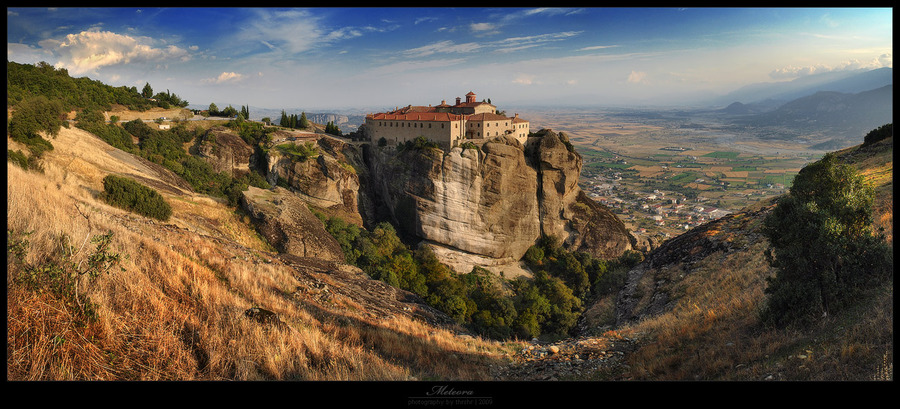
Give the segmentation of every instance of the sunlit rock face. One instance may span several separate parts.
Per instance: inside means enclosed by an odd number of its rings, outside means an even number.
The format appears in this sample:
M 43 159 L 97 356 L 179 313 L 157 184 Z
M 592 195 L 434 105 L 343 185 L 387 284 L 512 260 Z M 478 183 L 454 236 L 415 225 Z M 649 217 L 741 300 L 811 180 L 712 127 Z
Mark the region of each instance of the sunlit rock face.
M 631 237 L 617 218 L 604 207 L 593 202 L 582 193 L 577 184 L 582 164 L 581 156 L 569 149 L 561 138 L 551 131 L 541 131 L 524 146 L 513 138 L 501 137 L 474 147 L 457 147 L 445 152 L 436 148 L 404 149 L 399 151 L 392 147 L 372 148 L 368 160 L 372 196 L 384 207 L 400 232 L 435 248 L 439 258 L 464 269 L 474 266 L 493 267 L 502 265 L 515 267 L 528 248 L 543 234 L 554 235 L 574 250 L 589 252 L 597 256 L 614 257 L 631 248 Z

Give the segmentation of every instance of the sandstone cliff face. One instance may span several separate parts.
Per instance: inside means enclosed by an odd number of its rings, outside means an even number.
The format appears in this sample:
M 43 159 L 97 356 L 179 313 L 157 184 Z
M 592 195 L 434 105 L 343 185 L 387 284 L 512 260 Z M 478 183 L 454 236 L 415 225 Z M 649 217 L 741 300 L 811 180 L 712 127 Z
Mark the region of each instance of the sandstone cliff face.
M 375 195 L 383 201 L 400 231 L 434 244 L 507 262 L 517 261 L 540 234 L 537 199 L 537 173 L 526 162 L 521 145 L 513 139 L 503 139 L 484 144 L 481 150 L 455 148 L 446 153 L 438 149 L 406 151 L 398 154 L 391 148 L 374 150 L 371 162 Z
M 362 225 L 363 218 L 359 212 L 360 177 L 352 165 L 358 156 L 350 146 L 342 142 L 323 137 L 315 143 L 319 154 L 314 158 L 297 160 L 288 155 L 282 154 L 276 149 L 271 149 L 266 157 L 268 182 L 275 186 L 280 179 L 309 203 L 331 215 L 336 215 L 350 222 Z
M 241 137 L 224 127 L 216 127 L 209 130 L 203 140 L 197 147 L 199 155 L 205 160 L 212 165 L 213 169 L 218 172 L 225 172 L 236 178 L 249 173 L 249 168 L 251 157 L 254 153 L 254 149 L 244 141 Z
M 571 250 L 586 251 L 605 258 L 615 257 L 631 247 L 632 238 L 615 216 L 606 209 L 583 195 L 577 185 L 582 163 L 581 157 L 576 152 L 570 152 L 558 135 L 550 131 L 544 131 L 529 140 L 527 148 L 512 138 L 501 137 L 485 143 L 478 149 L 457 147 L 447 152 L 429 148 L 399 152 L 389 147 L 372 149 L 369 162 L 373 186 L 372 193 L 383 206 L 400 231 L 436 248 L 436 255 L 459 271 L 466 272 L 474 265 L 490 268 L 505 265 L 515 265 L 542 234 L 558 236 Z
M 243 195 L 240 204 L 253 219 L 259 231 L 269 244 L 281 253 L 302 257 L 338 262 L 344 262 L 345 258 L 339 244 L 325 229 L 323 224 L 308 208 L 306 202 L 294 193 L 279 187 L 269 190 L 251 187 Z

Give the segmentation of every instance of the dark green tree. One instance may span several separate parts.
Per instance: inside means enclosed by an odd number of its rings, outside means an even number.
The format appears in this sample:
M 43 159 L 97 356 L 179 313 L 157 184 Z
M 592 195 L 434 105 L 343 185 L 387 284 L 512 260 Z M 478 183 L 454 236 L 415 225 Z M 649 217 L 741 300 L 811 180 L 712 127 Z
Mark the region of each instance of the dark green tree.
M 153 96 L 153 92 L 152 88 L 149 83 L 146 83 L 142 90 L 141 95 L 145 98 L 150 98 Z
M 44 96 L 38 95 L 24 100 L 17 105 L 8 123 L 8 132 L 11 139 L 24 144 L 31 150 L 33 155 L 40 156 L 44 151 L 53 150 L 53 145 L 42 137 L 38 132 L 46 132 L 48 136 L 55 137 L 62 126 L 66 123 L 64 119 L 64 109 L 62 103 L 58 100 L 51 100 Z
M 830 152 L 820 160 L 803 168 L 796 177 L 789 193 L 778 200 L 776 207 L 766 219 L 763 231 L 771 243 L 770 262 L 776 270 L 776 275 L 770 278 L 766 291 L 770 296 L 767 307 L 763 314 L 764 321 L 781 326 L 789 324 L 806 324 L 843 308 L 865 288 L 892 275 L 892 253 L 881 236 L 874 235 L 872 231 L 874 191 L 850 165 L 838 163 L 836 156 Z
M 306 116 L 305 112 L 302 112 L 298 122 L 297 124 L 300 129 L 305 129 L 309 127 L 309 122 Z

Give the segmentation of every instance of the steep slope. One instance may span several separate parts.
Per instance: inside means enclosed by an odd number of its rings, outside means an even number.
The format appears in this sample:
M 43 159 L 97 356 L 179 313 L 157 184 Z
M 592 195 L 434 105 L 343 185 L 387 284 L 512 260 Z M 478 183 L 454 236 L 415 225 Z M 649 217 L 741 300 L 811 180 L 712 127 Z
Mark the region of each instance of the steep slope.
M 207 196 L 199 194 L 169 171 L 113 148 L 83 130 L 63 128 L 52 144 L 57 148 L 43 156 L 44 173 L 27 172 L 8 162 L 7 193 L 9 245 L 22 246 L 28 252 L 23 264 L 8 258 L 7 287 L 7 379 L 126 380 L 327 380 L 485 379 L 482 367 L 503 360 L 500 345 L 468 336 L 444 315 L 424 305 L 415 295 L 372 280 L 358 269 L 335 262 L 279 254 L 263 241 L 245 216 Z M 48 292 L 33 292 L 18 282 L 23 273 L 32 266 L 82 266 L 95 249 L 90 237 L 112 233 L 109 251 L 123 256 L 120 267 L 96 278 L 80 275 L 75 293 L 92 314 Z M 158 190 L 174 210 L 168 222 L 154 221 L 110 206 L 97 198 L 106 174 L 125 175 Z M 63 252 L 65 242 L 73 244 L 73 253 Z
M 698 227 L 668 241 L 648 254 L 643 262 L 630 270 L 613 306 L 606 300 L 599 300 L 589 307 L 579 326 L 583 335 L 601 333 L 606 329 L 638 339 L 634 351 L 627 359 L 629 367 L 619 376 L 630 379 L 663 380 L 727 379 L 735 380 L 884 380 L 892 367 L 892 285 L 871 289 L 870 296 L 863 299 L 855 307 L 822 321 L 813 328 L 774 329 L 761 325 L 757 314 L 765 304 L 766 279 L 775 273 L 764 255 L 769 246 L 760 229 L 774 202 L 766 201 Z M 892 137 L 868 146 L 857 146 L 837 153 L 847 162 L 855 164 L 876 189 L 875 227 L 889 224 L 892 219 Z

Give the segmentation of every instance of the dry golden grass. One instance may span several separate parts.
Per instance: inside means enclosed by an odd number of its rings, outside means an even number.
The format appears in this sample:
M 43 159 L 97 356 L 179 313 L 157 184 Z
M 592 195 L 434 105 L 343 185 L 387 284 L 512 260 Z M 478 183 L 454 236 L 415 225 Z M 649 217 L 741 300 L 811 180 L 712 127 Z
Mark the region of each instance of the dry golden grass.
M 757 311 L 763 296 L 765 274 L 759 271 L 769 269 L 761 253 L 766 243 L 757 243 L 751 246 L 752 251 L 728 254 L 716 253 L 705 258 L 688 273 L 677 267 L 669 268 L 671 277 L 654 276 L 654 279 L 667 279 L 675 283 L 669 290 L 671 297 L 678 301 L 671 312 L 647 319 L 633 326 L 634 331 L 649 334 L 651 341 L 631 357 L 632 375 L 638 379 L 673 380 L 716 379 L 737 363 L 756 361 L 764 351 L 748 342 L 754 339 L 743 332 L 755 325 Z M 675 276 L 687 274 L 682 280 Z
M 863 381 L 892 379 L 893 311 L 892 285 L 872 290 L 862 303 L 849 310 L 823 320 L 814 327 L 801 329 L 777 329 L 764 326 L 759 322 L 759 313 L 765 302 L 765 277 L 775 274 L 763 255 L 767 244 L 762 240 L 739 251 L 713 253 L 691 266 L 674 265 L 656 269 L 653 274 L 645 274 L 643 287 L 650 288 L 652 282 L 661 283 L 675 304 L 669 311 L 618 330 L 643 334 L 639 349 L 628 358 L 630 369 L 626 376 L 641 380 L 852 380 Z M 723 241 L 734 241 L 724 233 L 716 233 Z
M 15 232 L 30 232 L 27 262 L 34 263 L 59 251 L 58 238 L 65 235 L 79 250 L 72 261 L 83 262 L 92 249 L 91 236 L 113 232 L 112 251 L 127 256 L 120 267 L 94 280 L 80 279 L 79 292 L 96 305 L 97 318 L 92 320 L 50 295 L 31 292 L 16 284 L 19 267 L 7 264 L 8 380 L 388 380 L 425 379 L 478 380 L 486 378 L 484 366 L 501 358 L 502 346 L 479 339 L 462 339 L 449 332 L 399 314 L 390 318 L 373 318 L 351 300 L 324 304 L 297 293 L 299 272 L 277 260 L 243 217 L 214 201 L 161 191 L 174 210 L 172 219 L 165 224 L 122 211 L 95 198 L 103 175 L 112 172 L 143 174 L 139 163 L 123 162 L 105 154 L 87 155 L 86 146 L 96 146 L 96 140 L 84 140 L 80 130 L 63 130 L 57 148 L 45 157 L 45 174 L 28 172 L 8 163 L 7 191 L 8 229 Z M 275 312 L 283 325 L 264 324 L 244 316 L 244 311 L 255 306 Z

